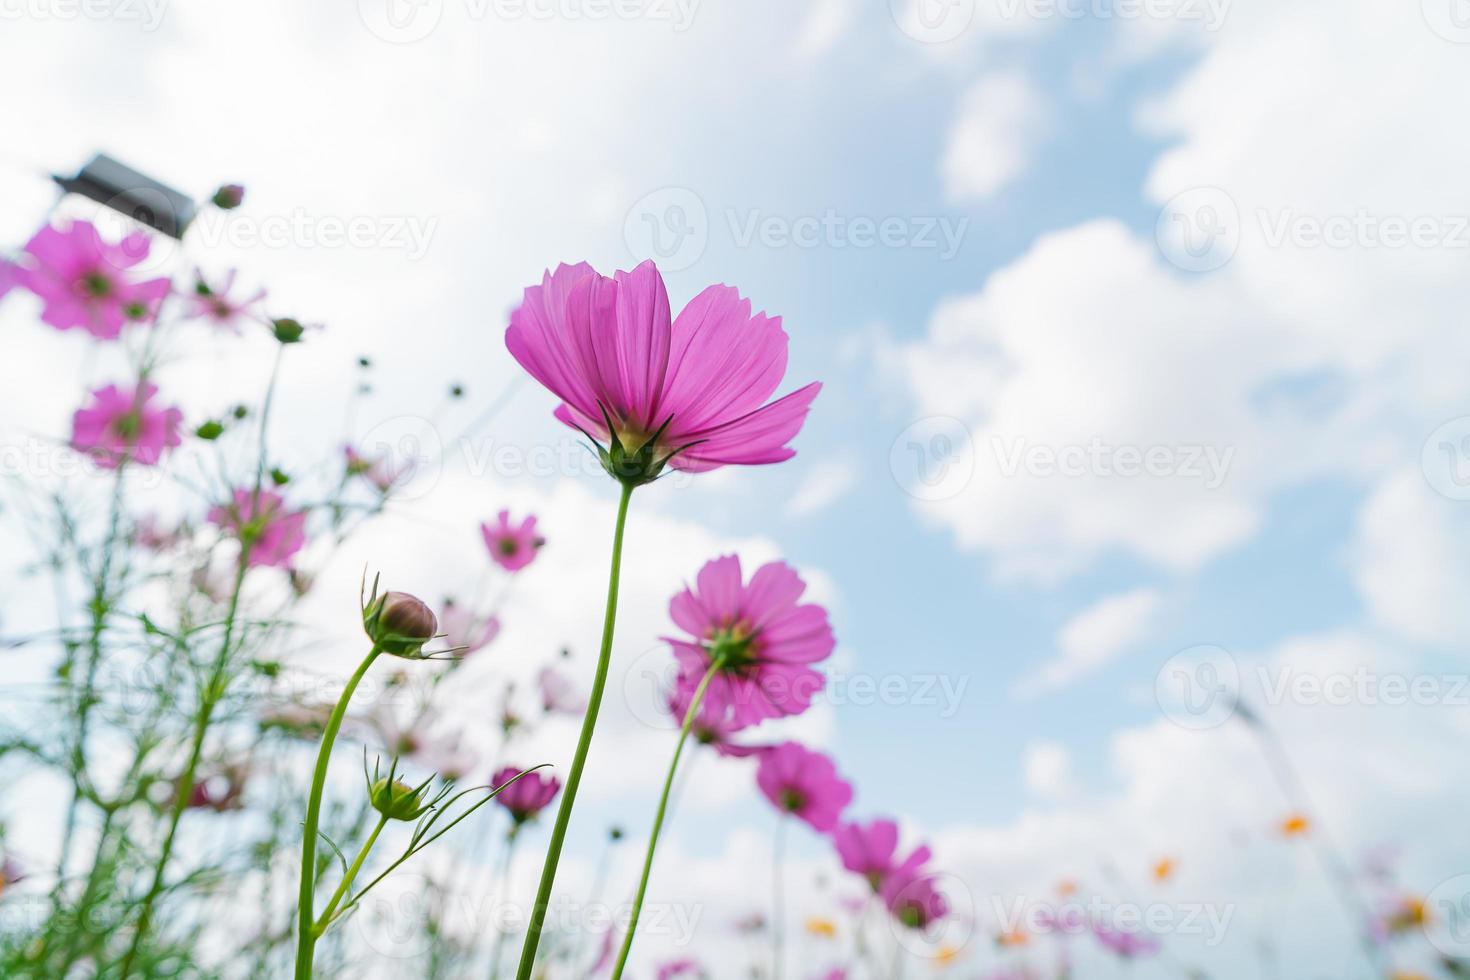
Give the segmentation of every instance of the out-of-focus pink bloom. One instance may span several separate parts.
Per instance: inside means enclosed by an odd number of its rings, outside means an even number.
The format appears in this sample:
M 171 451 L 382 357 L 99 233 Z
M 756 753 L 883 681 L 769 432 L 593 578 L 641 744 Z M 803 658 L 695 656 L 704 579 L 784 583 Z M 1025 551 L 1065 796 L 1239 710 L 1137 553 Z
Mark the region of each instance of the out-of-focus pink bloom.
M 278 729 L 293 736 L 315 740 L 326 727 L 334 706 L 326 703 L 308 704 L 293 701 L 275 705 L 268 705 L 259 712 L 257 719 L 262 729 Z
M 559 779 L 553 775 L 540 772 L 530 772 L 513 783 L 509 782 L 523 771 L 513 766 L 507 766 L 496 772 L 492 779 L 492 787 L 506 786 L 495 798 L 496 803 L 506 809 L 518 825 L 534 817 L 554 800 L 561 787 Z
M 537 520 L 534 515 L 528 516 L 517 527 L 511 524 L 508 510 L 503 510 L 498 513 L 497 524 L 482 523 L 481 528 L 483 538 L 493 560 L 508 571 L 515 572 L 530 564 L 546 540 L 535 533 Z
M 895 920 L 909 928 L 922 929 L 947 915 L 949 911 L 948 901 L 937 888 L 937 875 L 926 867 L 932 855 L 928 846 L 920 846 L 908 858 L 892 867 L 884 877 L 879 893 L 886 907 Z
M 586 699 L 577 694 L 571 680 L 551 666 L 546 666 L 538 673 L 537 682 L 544 711 L 550 714 L 564 714 L 581 716 L 586 707 Z
M 417 760 L 446 779 L 460 780 L 480 764 L 479 754 L 464 744 L 462 736 L 454 734 L 433 737 L 421 746 L 417 754 Z
M 132 535 L 134 543 L 143 548 L 153 551 L 166 551 L 179 542 L 183 531 L 177 527 L 166 527 L 155 514 L 145 514 L 135 520 Z
M 207 320 L 215 326 L 239 335 L 242 322 L 254 321 L 264 323 L 266 318 L 255 308 L 267 295 L 263 289 L 246 298 L 237 298 L 231 295 L 238 272 L 232 268 L 218 284 L 210 284 L 200 272 L 196 270 L 194 287 L 187 297 L 184 314 L 191 318 Z
M 735 931 L 742 934 L 754 934 L 763 931 L 766 927 L 766 920 L 764 914 L 760 912 L 751 912 L 735 920 L 733 924 Z
M 743 728 L 735 722 L 733 712 L 728 705 L 715 702 L 706 697 L 690 726 L 690 734 L 698 743 L 709 746 L 723 756 L 735 758 L 748 757 L 766 751 L 770 745 L 745 745 L 734 742 L 733 735 Z M 689 672 L 682 670 L 668 697 L 669 710 L 676 724 L 682 724 L 700 677 L 689 677 Z
M 825 973 L 820 975 L 820 980 L 847 980 L 847 971 L 841 967 L 834 967 Z
M 126 272 L 147 258 L 150 246 L 148 234 L 140 231 L 129 235 L 118 243 L 105 242 L 91 222 L 73 221 L 64 230 L 46 226 L 36 233 L 24 249 L 28 261 L 17 268 L 16 281 L 43 300 L 42 321 L 61 330 L 80 327 L 99 339 L 117 338 L 126 322 L 149 320 L 171 287 L 168 278 L 134 281 Z
M 0 259 L 0 300 L 17 284 L 18 273 L 15 265 Z
M 667 962 L 658 967 L 655 974 L 656 980 L 674 980 L 687 977 L 693 978 L 706 976 L 702 966 L 692 958 L 684 958 Z
M 709 470 L 723 465 L 777 463 L 795 455 L 787 443 L 796 435 L 821 385 L 814 383 L 767 405 L 785 375 L 788 341 L 779 319 L 751 313 L 751 304 L 728 285 L 709 286 L 673 320 L 664 281 L 651 261 L 630 271 L 603 278 L 587 264 L 562 265 L 526 291 L 506 333 L 506 347 L 524 369 L 564 402 L 554 413 L 561 422 L 604 440 L 615 435 L 620 445 L 635 453 L 646 448 L 650 479 L 664 463 L 690 472 Z
M 817 604 L 798 604 L 806 585 L 792 568 L 779 562 L 762 565 L 745 585 L 737 556 L 726 556 L 708 562 L 697 575 L 695 589 L 686 588 L 670 601 L 670 618 L 694 640 L 667 638 L 681 667 L 680 686 L 691 692 L 713 662 L 721 664 L 705 694 L 713 717 L 725 710 L 737 728 L 747 727 L 766 719 L 798 714 L 807 709 L 825 681 L 810 665 L 828 657 L 836 644 L 825 609 Z
M 446 597 L 439 613 L 439 624 L 446 642 L 455 656 L 464 657 L 489 645 L 497 636 L 501 628 L 500 621 L 494 615 L 481 619 L 469 608 L 461 606 L 452 599 Z
M 145 465 L 157 465 L 166 449 L 180 446 L 182 413 L 177 407 L 160 408 L 149 405 L 159 389 L 153 384 L 145 383 L 129 391 L 111 385 L 92 391 L 90 404 L 76 411 L 73 417 L 73 447 L 90 455 L 98 466 L 113 470 L 126 460 Z
M 214 506 L 207 515 L 210 522 L 235 534 L 247 552 L 248 566 L 287 567 L 305 543 L 305 511 L 287 511 L 284 500 L 278 493 L 265 489 L 257 490 L 235 489 L 231 504 Z
M 386 494 L 407 474 L 407 469 L 395 468 L 387 457 L 371 458 L 363 456 L 350 444 L 343 448 L 346 461 L 346 471 L 348 476 L 362 477 L 379 492 Z
M 249 773 L 248 767 L 241 763 L 222 766 L 216 771 L 204 774 L 194 783 L 186 803 L 187 808 L 208 810 L 219 813 L 240 809 L 244 806 L 243 794 Z
M 1093 934 L 1104 947 L 1116 955 L 1124 959 L 1133 959 L 1151 955 L 1159 951 L 1161 945 L 1157 938 L 1141 932 L 1120 930 L 1106 923 L 1097 922 L 1092 925 Z
M 840 778 L 831 759 L 793 742 L 787 742 L 769 749 L 761 754 L 756 776 L 757 784 L 765 796 L 781 811 L 794 815 L 819 831 L 826 832 L 836 826 L 845 808 L 853 798 L 852 786 Z
M 832 838 L 844 868 L 865 878 L 875 892 L 880 890 L 885 880 L 898 864 L 896 857 L 898 841 L 898 826 L 893 820 L 879 819 L 864 824 L 848 822 L 834 829 Z M 928 850 L 922 847 L 923 857 L 921 863 L 928 858 Z
M 0 897 L 12 886 L 27 878 L 27 873 L 21 864 L 7 853 L 0 860 Z

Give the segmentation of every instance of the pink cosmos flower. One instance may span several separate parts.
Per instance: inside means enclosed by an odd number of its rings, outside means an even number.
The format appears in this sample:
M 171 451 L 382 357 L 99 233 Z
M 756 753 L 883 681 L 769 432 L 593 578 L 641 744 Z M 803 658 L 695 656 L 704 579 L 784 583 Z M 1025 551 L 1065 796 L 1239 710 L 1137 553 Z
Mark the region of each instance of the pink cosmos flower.
M 0 300 L 17 284 L 18 274 L 17 266 L 0 259 Z
M 129 235 L 119 243 L 105 242 L 91 222 L 74 221 L 62 230 L 47 225 L 34 235 L 24 250 L 29 262 L 17 269 L 17 281 L 43 300 L 42 321 L 61 330 L 80 327 L 98 339 L 116 339 L 126 322 L 147 320 L 171 289 L 167 277 L 135 282 L 125 273 L 147 257 L 150 246 L 148 234 L 140 231 Z
M 880 890 L 887 877 L 900 864 L 897 860 L 898 828 L 894 820 L 878 819 L 865 824 L 846 823 L 834 829 L 832 838 L 844 868 L 865 878 L 875 892 Z M 929 859 L 929 850 L 921 847 L 915 854 L 920 865 Z
M 256 491 L 244 488 L 235 490 L 231 504 L 214 506 L 206 515 L 210 522 L 235 534 L 247 551 L 247 566 L 288 567 L 305 542 L 305 511 L 287 511 L 284 498 L 267 488 Z
M 498 635 L 502 626 L 496 616 L 482 618 L 476 615 L 473 610 L 460 605 L 450 598 L 446 598 L 441 608 L 438 619 L 446 642 L 457 657 L 463 658 L 489 645 Z
M 165 526 L 156 514 L 145 514 L 135 520 L 132 536 L 134 543 L 140 547 L 152 551 L 159 552 L 167 550 L 178 544 L 184 535 L 184 528 Z
M 728 705 L 713 702 L 707 696 L 690 726 L 690 734 L 698 743 L 710 746 L 720 755 L 733 758 L 741 758 L 759 754 L 769 749 L 770 745 L 746 745 L 735 742 L 732 736 L 741 729 Z M 681 726 L 700 678 L 682 670 L 668 697 L 669 710 L 676 724 Z
M 824 677 L 809 666 L 828 657 L 836 644 L 825 609 L 816 604 L 798 604 L 806 585 L 792 568 L 776 561 L 756 569 L 748 584 L 743 583 L 740 560 L 728 555 L 708 562 L 697 575 L 695 589 L 687 588 L 670 600 L 670 616 L 693 640 L 667 638 L 681 667 L 680 688 L 689 695 L 713 662 L 721 664 L 706 692 L 711 718 L 726 710 L 734 727 L 743 728 L 773 718 L 798 714 L 806 710 L 824 683 Z
M 780 810 L 798 817 L 819 831 L 826 832 L 836 826 L 845 808 L 853 798 L 852 786 L 840 778 L 831 759 L 793 742 L 786 742 L 761 753 L 756 779 L 763 794 Z
M 507 766 L 496 772 L 492 779 L 492 787 L 506 786 L 495 798 L 495 802 L 507 810 L 517 826 L 533 818 L 555 799 L 562 785 L 556 776 L 538 771 L 528 773 L 514 783 L 510 783 L 522 770 L 513 766 Z
M 527 516 L 518 527 L 511 524 L 508 510 L 501 510 L 496 524 L 481 523 L 481 529 L 483 538 L 493 560 L 508 571 L 515 572 L 531 564 L 539 550 L 545 543 L 545 539 L 536 534 L 536 516 Z
M 937 875 L 926 867 L 931 855 L 929 848 L 920 846 L 906 859 L 889 870 L 879 890 L 879 894 L 889 912 L 898 923 L 914 929 L 923 929 L 949 914 L 948 902 L 937 886 Z
M 656 973 L 656 980 L 675 980 L 686 977 L 699 978 L 706 976 L 702 967 L 696 960 L 689 958 L 683 958 L 667 962 L 658 967 Z
M 777 463 L 795 455 L 787 444 L 796 435 L 821 384 L 813 383 L 767 405 L 785 375 L 788 340 L 778 319 L 751 313 L 751 304 L 729 285 L 708 286 L 673 319 L 663 279 L 651 261 L 604 278 L 587 264 L 561 265 L 527 290 L 506 331 L 506 347 L 526 371 L 563 401 L 554 414 L 563 423 L 610 443 L 603 464 L 615 478 L 636 484 L 655 478 L 664 464 L 695 473 L 724 465 Z
M 1106 923 L 1099 922 L 1093 924 L 1092 930 L 1094 935 L 1105 948 L 1124 959 L 1133 959 L 1154 954 L 1159 951 L 1161 945 L 1158 939 L 1144 933 L 1120 930 Z
M 379 492 L 385 494 L 408 473 L 404 468 L 394 466 L 388 457 L 369 458 L 363 455 L 350 444 L 344 447 L 347 475 L 362 477 Z
M 112 385 L 91 392 L 91 404 L 76 411 L 73 417 L 72 447 L 90 454 L 97 466 L 113 470 L 127 459 L 145 465 L 157 465 L 166 449 L 180 446 L 182 413 L 177 407 L 157 408 L 149 405 L 158 390 L 155 385 L 146 383 L 128 391 Z
M 542 702 L 543 710 L 549 714 L 566 714 L 580 717 L 586 707 L 586 699 L 577 695 L 571 681 L 564 675 L 551 666 L 546 666 L 538 673 L 537 682 Z
M 237 298 L 230 295 L 234 287 L 237 271 L 232 268 L 218 284 L 210 284 L 200 271 L 196 270 L 193 290 L 188 294 L 185 306 L 185 317 L 207 320 L 217 327 L 239 335 L 242 322 L 255 321 L 264 321 L 264 316 L 254 308 L 267 296 L 263 289 L 246 298 Z

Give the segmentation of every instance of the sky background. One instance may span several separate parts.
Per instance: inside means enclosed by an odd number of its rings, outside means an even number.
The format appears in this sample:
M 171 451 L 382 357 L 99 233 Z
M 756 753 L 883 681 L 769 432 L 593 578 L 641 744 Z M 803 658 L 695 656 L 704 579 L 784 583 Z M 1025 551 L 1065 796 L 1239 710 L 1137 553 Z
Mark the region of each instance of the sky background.
M 1179 976 L 1186 962 L 1229 976 L 1342 977 L 1367 975 L 1311 847 L 1275 832 L 1290 810 L 1247 726 L 1158 695 L 1206 659 L 1270 721 L 1303 774 L 1314 818 L 1352 860 L 1392 847 L 1404 890 L 1422 896 L 1468 872 L 1465 641 L 1470 625 L 1470 335 L 1462 323 L 1470 294 L 1470 17 L 1451 0 L 1068 0 L 685 0 L 605 8 L 557 2 L 104 3 L 89 15 L 56 0 L 0 5 L 0 75 L 8 97 L 0 153 L 0 236 L 19 247 L 55 202 L 44 173 L 71 171 L 99 148 L 200 198 L 226 180 L 247 185 L 246 207 L 197 225 L 172 268 L 229 269 L 270 289 L 270 310 L 325 324 L 287 365 L 275 443 L 300 468 L 335 459 L 343 439 L 395 447 L 427 417 L 446 454 L 397 505 L 322 571 L 312 602 L 316 670 L 351 669 L 356 582 L 365 561 L 422 595 L 472 593 L 484 563 L 476 525 L 503 507 L 538 513 L 549 545 L 507 595 L 497 668 L 527 675 L 565 644 L 585 684 L 596 639 L 615 494 L 503 349 L 507 313 L 546 266 L 586 259 L 603 271 L 658 260 L 677 308 L 710 282 L 727 282 L 784 322 L 792 342 L 788 384 L 825 383 L 789 464 L 664 483 L 636 494 L 610 703 L 575 828 L 570 883 L 586 879 L 609 821 L 642 834 L 671 741 L 639 684 L 665 664 L 666 599 L 717 553 L 793 562 L 832 609 L 839 641 L 829 696 L 788 731 L 832 751 L 857 788 L 856 814 L 899 816 L 909 838 L 930 841 L 978 917 L 960 971 L 991 969 L 997 901 L 1046 901 L 1062 878 L 1106 898 L 1231 910 L 1223 939 L 1166 935 L 1167 958 L 1124 969 L 1079 946 L 1080 976 Z M 703 903 L 696 951 L 722 950 L 732 919 L 765 901 L 771 820 L 744 764 L 700 758 L 664 849 L 652 899 Z M 35 324 L 32 300 L 12 297 L 0 311 L 5 439 L 64 432 L 81 383 L 105 376 L 106 359 Z M 217 340 L 161 376 L 168 391 L 199 419 L 260 386 L 271 345 Z M 1270 692 L 1283 678 L 1425 677 L 1437 693 L 1402 706 L 1356 690 L 1338 703 Z M 821 840 L 795 834 L 793 886 L 836 868 Z M 575 735 L 572 723 L 540 731 L 526 761 L 563 760 Z M 494 711 L 488 687 L 467 686 L 455 704 L 471 728 Z M 373 396 L 348 414 L 359 354 L 375 360 Z M 528 895 L 540 856 L 529 853 L 514 874 Z M 451 381 L 467 386 L 465 402 L 437 412 Z M 353 220 L 360 242 L 333 242 L 330 226 Z M 1149 878 L 1163 856 L 1180 862 L 1169 883 Z M 887 679 L 895 696 L 875 699 L 862 684 Z

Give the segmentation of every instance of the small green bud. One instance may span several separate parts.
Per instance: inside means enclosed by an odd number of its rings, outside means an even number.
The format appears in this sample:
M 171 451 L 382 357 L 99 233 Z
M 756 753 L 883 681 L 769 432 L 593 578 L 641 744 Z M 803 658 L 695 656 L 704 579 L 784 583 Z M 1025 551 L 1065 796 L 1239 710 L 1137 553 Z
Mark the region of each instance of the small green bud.
M 390 591 L 370 603 L 364 613 L 364 627 L 370 639 L 385 652 L 395 656 L 413 659 L 422 657 L 422 647 L 438 633 L 437 617 L 428 606 L 416 597 L 402 592 Z
M 226 184 L 217 189 L 211 199 L 211 203 L 222 210 L 232 210 L 239 207 L 243 202 L 245 191 L 244 186 L 237 184 Z
M 219 422 L 214 420 L 204 422 L 195 431 L 196 436 L 203 440 L 212 441 L 220 437 L 224 431 L 223 425 Z
M 300 342 L 305 332 L 304 326 L 297 320 L 293 318 L 280 318 L 272 321 L 273 332 L 277 340 L 283 344 L 291 344 Z
M 272 468 L 270 475 L 273 484 L 277 486 L 282 486 L 288 483 L 290 478 L 285 472 L 278 468 Z
M 389 819 L 404 821 L 414 821 L 428 809 L 419 790 L 400 781 L 380 778 L 370 786 L 370 801 L 375 810 Z

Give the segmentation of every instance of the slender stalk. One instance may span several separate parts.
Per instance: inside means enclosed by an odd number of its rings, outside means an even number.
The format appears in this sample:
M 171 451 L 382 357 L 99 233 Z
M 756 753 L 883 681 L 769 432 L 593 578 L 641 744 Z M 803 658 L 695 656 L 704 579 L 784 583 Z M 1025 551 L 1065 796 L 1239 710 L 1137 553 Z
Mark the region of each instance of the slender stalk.
M 633 484 L 623 484 L 615 527 L 603 633 L 599 657 L 577 747 L 565 785 L 545 860 L 535 903 L 532 909 L 516 980 L 530 980 L 549 904 L 565 836 L 596 724 L 608 672 L 615 624 L 625 523 Z
M 296 980 L 309 980 L 312 974 L 312 961 L 317 934 L 313 921 L 313 903 L 315 884 L 316 846 L 322 798 L 332 748 L 353 694 L 366 672 L 382 651 L 375 643 L 349 680 L 324 729 L 312 783 L 304 826 L 298 911 L 298 941 L 295 974 Z
M 612 980 L 620 980 L 630 953 L 644 900 L 659 837 L 664 822 L 671 791 L 682 753 L 694 720 L 698 713 L 713 677 L 723 664 L 721 659 L 712 659 L 709 667 L 701 680 L 685 713 L 673 756 L 667 772 L 652 828 L 639 883 L 634 900 L 626 933 L 617 962 L 612 974 Z
M 323 912 L 313 927 L 315 935 L 320 936 L 330 924 L 340 902 L 346 895 L 371 850 L 388 821 L 388 816 L 382 815 L 346 872 Z
M 509 874 L 520 827 L 520 823 L 513 823 L 507 834 L 497 877 L 500 886 L 509 891 Z M 503 956 L 503 946 L 508 930 L 499 929 L 492 950 L 490 980 L 498 980 Z
M 785 832 L 788 818 L 781 814 L 773 838 L 773 856 L 772 879 L 773 883 L 772 930 L 773 980 L 780 980 L 783 972 L 784 912 L 783 875 Z
M 163 843 L 153 869 L 151 884 L 141 904 L 137 925 L 127 952 L 120 967 L 119 980 L 127 980 L 151 923 L 152 910 L 161 891 L 180 822 L 192 793 L 197 772 L 214 709 L 222 697 L 226 671 L 229 663 L 240 596 L 248 563 L 248 547 L 240 555 L 221 647 L 213 666 L 194 720 L 189 759 L 176 788 Z

